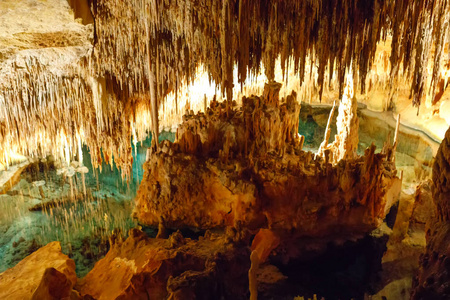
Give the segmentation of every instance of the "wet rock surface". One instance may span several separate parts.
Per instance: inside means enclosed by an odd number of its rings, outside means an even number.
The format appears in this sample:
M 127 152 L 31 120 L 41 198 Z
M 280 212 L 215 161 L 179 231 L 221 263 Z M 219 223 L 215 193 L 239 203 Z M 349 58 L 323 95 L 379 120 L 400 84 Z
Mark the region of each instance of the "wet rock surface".
M 312 294 L 319 291 L 328 298 L 361 297 L 363 291 L 380 291 L 370 285 L 382 261 L 384 287 L 377 296 L 404 297 L 419 255 L 425 245 L 422 237 L 427 230 L 428 246 L 420 261 L 420 272 L 414 282 L 414 299 L 448 298 L 449 210 L 447 137 L 435 166 L 433 203 L 427 186 L 414 195 L 403 193 L 387 229 L 372 242 L 367 234 L 378 226 L 397 197 L 400 184 L 394 162 L 395 147 L 388 145 L 379 154 L 370 146 L 361 158 L 356 156 L 358 119 L 354 96 L 342 99 L 351 85 L 362 92 L 380 90 L 364 98 L 378 107 L 404 113 L 404 104 L 409 105 L 406 118 L 414 116 L 421 101 L 434 104 L 412 124 L 429 123 L 424 127 L 441 136 L 443 124 L 448 124 L 448 63 L 444 57 L 450 5 L 445 1 L 360 1 L 354 5 L 332 1 L 182 1 L 0 0 L 0 20 L 0 167 L 7 165 L 11 151 L 34 156 L 56 155 L 69 164 L 76 152 L 80 158 L 83 144 L 89 145 L 93 166 L 101 168 L 102 160 L 122 167 L 122 177 L 133 175 L 131 141 L 142 140 L 150 128 L 158 136 L 158 104 L 163 115 L 180 114 L 178 96 L 174 96 L 175 111 L 167 103 L 167 94 L 179 94 L 186 82 L 197 79 L 197 67 L 204 65 L 209 81 L 214 80 L 224 96 L 231 100 L 239 83 L 242 89 L 247 77 L 257 77 L 262 65 L 272 82 L 278 60 L 287 86 L 289 77 L 297 77 L 301 100 L 322 99 L 327 91 L 341 100 L 334 151 L 325 141 L 318 156 L 300 150 L 306 138 L 297 136 L 299 107 L 295 102 L 295 92 L 279 102 L 279 85 L 271 82 L 261 97 L 243 98 L 241 110 L 232 101 L 212 104 L 203 115 L 189 111 L 174 143 L 165 142 L 151 152 L 137 203 L 136 215 L 143 224 L 158 226 L 158 239 L 149 239 L 136 230 L 126 242 L 115 236 L 107 256 L 73 289 L 74 277 L 48 260 L 48 240 L 58 239 L 83 273 L 110 248 L 106 244 L 113 227 L 129 228 L 129 204 L 112 199 L 118 188 L 92 198 L 85 190 L 85 168 L 65 167 L 63 182 L 51 183 L 34 175 L 22 182 L 19 169 L 5 186 L 0 179 L 0 208 L 5 214 L 0 220 L 0 260 L 4 269 L 32 251 L 38 251 L 0 276 L 10 299 L 148 298 L 173 299 L 249 298 L 255 296 L 292 299 L 293 293 Z M 422 180 L 429 171 L 432 152 L 420 149 L 404 176 L 409 181 Z M 207 231 L 190 241 L 171 229 L 226 229 L 227 234 L 215 235 Z M 244 228 L 255 236 L 252 244 L 241 236 Z M 397 161 L 408 165 L 412 160 L 402 153 Z M 393 49 L 377 56 L 378 46 Z M 18 271 L 18 280 L 2 279 Z M 409 72 L 398 71 L 401 62 Z M 293 288 L 301 282 L 311 287 Z M 12 289 L 20 283 L 26 291 Z M 50 222 L 39 223 L 37 215 Z M 308 127 L 316 122 L 308 117 Z M 83 184 L 78 186 L 77 171 Z
M 272 251 L 279 241 L 269 230 L 264 230 L 253 239 L 252 248 L 250 244 L 252 234 L 229 227 L 223 232 L 212 233 L 208 230 L 194 239 L 184 237 L 179 231 L 173 233 L 165 239 L 148 237 L 145 233 L 137 229 L 131 230 L 127 239 L 123 240 L 121 235 L 112 236 L 110 249 L 106 256 L 98 261 L 93 269 L 84 277 L 77 280 L 73 269 L 71 278 L 59 268 L 42 258 L 43 269 L 31 269 L 36 262 L 26 259 L 20 264 L 28 266 L 28 276 L 36 277 L 35 271 L 39 273 L 39 278 L 27 297 L 11 299 L 63 299 L 68 296 L 72 299 L 240 299 L 248 299 L 250 294 L 249 289 L 250 252 L 258 253 L 258 263 L 254 268 L 258 299 L 292 299 L 298 295 L 311 297 L 316 294 L 327 299 L 362 299 L 364 291 L 370 290 L 380 267 L 381 257 L 386 245 L 387 235 L 370 235 L 360 240 L 338 243 L 327 243 L 325 251 L 293 260 L 286 264 L 282 259 L 284 252 Z M 39 259 L 46 255 L 45 246 L 32 254 Z M 312 248 L 316 247 L 313 243 L 305 240 Z

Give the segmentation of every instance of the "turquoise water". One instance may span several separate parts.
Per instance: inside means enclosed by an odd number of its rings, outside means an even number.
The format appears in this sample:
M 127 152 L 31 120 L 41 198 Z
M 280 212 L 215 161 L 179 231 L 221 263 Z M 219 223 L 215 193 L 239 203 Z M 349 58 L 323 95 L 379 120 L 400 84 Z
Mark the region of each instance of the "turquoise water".
M 305 137 L 303 148 L 304 150 L 309 151 L 316 152 L 323 140 L 326 128 L 326 123 L 324 124 L 322 123 L 319 125 L 316 120 L 317 116 L 330 114 L 328 110 L 324 110 L 323 113 L 319 111 L 314 111 L 315 114 L 313 116 L 313 112 L 306 109 L 303 109 L 300 114 L 299 125 L 298 132 Z M 330 143 L 334 141 L 334 137 L 337 132 L 335 124 L 335 117 L 333 125 L 331 128 L 331 132 L 329 142 Z
M 137 144 L 136 148 L 132 145 L 133 154 L 132 177 L 127 181 L 122 181 L 120 172 L 115 165 L 111 166 L 103 163 L 101 172 L 92 168 L 91 159 L 87 148 L 83 148 L 83 164 L 90 170 L 84 177 L 87 194 L 83 195 L 83 174 L 77 173 L 70 180 L 58 174 L 52 163 L 36 163 L 22 173 L 20 181 L 6 195 L 0 195 L 0 272 L 12 267 L 25 257 L 40 247 L 52 241 L 61 241 L 62 251 L 75 260 L 78 276 L 84 276 L 93 266 L 109 249 L 109 238 L 113 231 L 125 237 L 129 229 L 137 225 L 131 217 L 134 201 L 138 186 L 143 176 L 143 165 L 145 161 L 147 148 L 151 146 L 151 136 L 144 141 Z M 165 139 L 174 140 L 176 134 L 162 133 L 158 139 Z M 41 181 L 46 183 L 40 187 L 35 184 Z M 80 196 L 75 199 L 71 198 L 71 193 Z

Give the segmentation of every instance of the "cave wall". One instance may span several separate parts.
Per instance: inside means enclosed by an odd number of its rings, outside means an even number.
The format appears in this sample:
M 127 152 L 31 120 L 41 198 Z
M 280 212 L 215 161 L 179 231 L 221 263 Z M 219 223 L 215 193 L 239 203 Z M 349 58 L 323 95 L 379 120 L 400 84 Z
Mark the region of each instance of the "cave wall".
M 436 218 L 428 221 L 428 227 L 426 235 L 427 241 L 426 252 L 420 256 L 420 267 L 418 273 L 413 282 L 413 292 L 411 298 L 415 300 L 422 299 L 448 299 L 450 296 L 450 233 L 450 129 L 449 129 L 437 153 L 433 167 L 433 184 L 432 193 L 435 206 Z

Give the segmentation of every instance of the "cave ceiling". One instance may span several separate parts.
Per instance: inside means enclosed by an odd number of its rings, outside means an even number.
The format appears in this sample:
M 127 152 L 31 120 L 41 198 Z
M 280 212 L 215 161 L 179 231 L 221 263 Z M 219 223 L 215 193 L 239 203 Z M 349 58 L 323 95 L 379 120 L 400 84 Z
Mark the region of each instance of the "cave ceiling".
M 176 107 L 180 87 L 195 81 L 200 65 L 225 99 L 232 100 L 234 91 L 262 72 L 268 80 L 274 80 L 278 64 L 286 82 L 291 69 L 301 85 L 313 86 L 319 99 L 328 85 L 335 84 L 338 97 L 343 94 L 345 75 L 350 72 L 356 89 L 363 95 L 367 89 L 368 75 L 374 67 L 378 47 L 383 43 L 391 46 L 385 63 L 383 87 L 393 98 L 400 82 L 407 85 L 412 106 L 419 107 L 428 94 L 435 101 L 448 64 L 448 25 L 450 14 L 449 1 L 367 0 L 298 0 L 294 1 L 206 0 L 90 0 L 80 1 L 50 0 L 46 1 L 32 0 L 19 1 L 5 0 L 0 3 L 0 24 L 3 29 L 0 33 L 0 160 L 7 160 L 11 152 L 39 156 L 50 154 L 67 159 L 67 152 L 74 153 L 84 144 L 89 147 L 94 165 L 100 164 L 102 157 L 109 162 L 113 159 L 127 176 L 132 161 L 130 139 L 143 139 L 148 131 L 159 132 L 158 113 L 170 94 L 174 94 Z

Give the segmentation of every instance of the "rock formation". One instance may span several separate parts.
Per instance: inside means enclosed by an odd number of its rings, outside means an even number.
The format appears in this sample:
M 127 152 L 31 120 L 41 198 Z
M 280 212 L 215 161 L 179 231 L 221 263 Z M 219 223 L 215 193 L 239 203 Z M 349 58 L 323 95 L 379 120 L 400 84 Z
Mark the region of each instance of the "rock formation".
M 354 89 L 354 84 L 352 78 L 352 73 L 346 75 L 346 81 L 342 98 L 339 105 L 339 113 L 337 119 L 337 129 L 338 133 L 335 137 L 335 141 L 331 144 L 327 144 L 330 136 L 330 125 L 333 116 L 336 103 L 334 103 L 333 108 L 330 113 L 324 139 L 318 150 L 317 155 L 336 163 L 343 159 L 347 160 L 351 160 L 355 158 L 358 145 L 358 138 L 359 120 L 357 114 L 357 104 L 353 89 Z M 327 158 L 330 154 L 333 156 Z
M 74 22 L 67 3 L 56 0 L 42 2 L 6 0 L 0 8 L 8 12 L 0 20 L 5 31 L 0 38 L 0 146 L 0 161 L 8 160 L 10 150 L 26 155 L 41 156 L 52 154 L 61 159 L 70 161 L 81 144 L 86 144 L 91 149 L 93 166 L 99 166 L 102 158 L 111 163 L 113 159 L 125 176 L 130 176 L 131 158 L 129 141 L 132 136 L 139 141 L 145 139 L 147 130 L 158 132 L 158 110 L 164 111 L 165 97 L 171 93 L 180 94 L 179 87 L 195 80 L 197 68 L 203 65 L 209 77 L 228 100 L 232 100 L 234 85 L 234 65 L 237 65 L 237 81 L 242 87 L 247 78 L 259 74 L 263 65 L 268 81 L 275 78 L 275 61 L 279 56 L 283 75 L 287 77 L 287 68 L 292 67 L 299 83 L 311 86 L 313 91 L 321 97 L 325 86 L 334 82 L 340 99 L 345 85 L 345 74 L 351 73 L 359 90 L 364 94 L 367 76 L 371 71 L 378 44 L 388 39 L 392 41 L 390 53 L 384 59 L 386 78 L 382 87 L 395 91 L 401 76 L 411 83 L 411 94 L 414 105 L 419 105 L 427 92 L 438 94 L 442 92 L 438 85 L 446 78 L 443 61 L 450 6 L 446 0 L 430 1 L 358 1 L 351 4 L 333 0 L 261 1 L 211 0 L 191 1 L 95 0 L 69 1 L 79 22 Z M 34 13 L 26 17 L 9 13 L 23 10 Z M 44 22 L 35 11 L 42 13 L 49 22 Z M 428 68 L 431 74 L 429 85 L 427 81 Z M 14 23 L 20 17 L 21 24 Z
M 77 279 L 74 262 L 62 253 L 58 242 L 51 243 L 33 253 L 13 268 L 0 274 L 0 298 L 18 300 L 29 299 L 44 300 L 79 299 L 161 299 L 213 299 L 219 295 L 224 299 L 247 299 L 248 281 L 247 273 L 250 266 L 250 249 L 244 245 L 248 242 L 248 235 L 229 230 L 227 234 L 220 235 L 208 233 L 196 240 L 185 238 L 177 231 L 167 239 L 148 238 L 144 232 L 134 228 L 125 242 L 118 236 L 112 237 L 110 250 L 84 278 Z
M 437 220 L 434 218 L 428 221 L 427 240 L 426 252 L 420 257 L 420 268 L 418 274 L 413 283 L 414 288 L 411 299 L 417 300 L 422 299 L 448 299 L 450 295 L 450 214 L 450 128 L 446 134 L 445 138 L 442 142 L 435 159 L 433 167 L 433 184 L 432 193 L 435 206 Z
M 339 106 L 339 113 L 337 119 L 337 127 L 338 135 L 336 135 L 335 140 L 330 148 L 333 155 L 332 161 L 336 162 L 336 163 L 343 159 L 347 160 L 351 160 L 355 158 L 358 145 L 358 136 L 359 122 L 357 114 L 357 104 L 356 99 L 354 96 L 352 75 L 348 74 L 343 96 Z
M 61 247 L 59 242 L 52 242 L 33 253 L 20 262 L 14 267 L 0 274 L 0 299 L 20 300 L 25 299 L 62 299 L 70 296 L 73 287 L 77 281 L 75 270 L 75 263 L 61 252 Z
M 131 230 L 129 238 L 124 241 L 115 241 L 107 255 L 96 264 L 92 271 L 83 278 L 79 280 L 75 288 L 82 296 L 89 295 L 98 300 L 109 299 L 171 299 L 175 300 L 190 299 L 214 299 L 220 295 L 224 299 L 246 299 L 248 284 L 247 272 L 250 266 L 250 253 L 247 247 L 238 247 L 232 236 L 209 234 L 197 241 L 185 238 L 179 233 L 175 232 L 167 239 L 150 239 L 142 232 L 138 230 Z
M 399 197 L 403 175 L 397 176 L 395 157 L 400 119 L 398 114 L 394 145 L 388 141 L 378 154 L 373 143 L 358 157 L 358 121 L 356 91 L 362 94 L 376 86 L 388 91 L 388 97 L 374 97 L 384 110 L 403 111 L 405 102 L 415 110 L 426 100 L 431 116 L 439 116 L 441 123 L 429 125 L 434 129 L 450 123 L 448 85 L 450 75 L 448 57 L 450 6 L 449 0 L 396 1 L 282 0 L 45 0 L 0 0 L 0 166 L 8 169 L 16 154 L 42 158 L 50 154 L 64 164 L 62 170 L 70 185 L 70 196 L 60 194 L 56 201 L 41 179 L 29 184 L 39 199 L 29 210 L 53 210 L 86 198 L 91 193 L 86 189 L 82 153 L 84 144 L 89 148 L 93 168 L 101 168 L 103 161 L 119 167 L 123 178 L 131 179 L 133 159 L 130 139 L 134 144 L 152 134 L 152 146 L 149 150 L 143 180 L 138 192 L 134 214 L 142 225 L 158 227 L 157 238 L 149 238 L 136 228 L 125 241 L 113 235 L 109 252 L 86 277 L 77 280 L 73 261 L 63 254 L 58 243 L 51 243 L 26 258 L 15 267 L 0 274 L 0 299 L 213 299 L 219 296 L 225 299 L 257 299 L 259 275 L 273 272 L 279 280 L 286 278 L 272 263 L 291 259 L 316 257 L 326 250 L 350 240 L 357 245 L 358 238 L 378 239 L 369 233 L 376 228 L 382 242 L 355 249 L 374 249 L 376 261 L 367 264 L 378 264 L 387 239 L 387 226 L 379 227 L 391 206 Z M 399 201 L 401 210 L 388 244 L 387 257 L 406 256 L 400 245 L 411 230 L 427 231 L 427 251 L 420 259 L 421 268 L 414 282 L 413 299 L 450 298 L 449 278 L 450 198 L 450 129 L 441 146 L 434 165 L 432 188 L 437 220 L 432 212 L 426 189 L 423 195 L 419 186 L 415 201 Z M 316 96 L 321 102 L 327 89 L 335 94 L 330 101 L 340 100 L 335 141 L 329 143 L 333 113 L 329 117 L 324 141 L 316 155 L 302 150 L 305 138 L 298 134 L 300 103 Z M 186 87 L 197 79 L 199 69 L 204 70 L 216 94 L 208 109 L 206 93 L 192 100 Z M 175 122 L 162 123 L 159 113 L 181 114 L 186 109 L 183 121 L 178 127 L 176 142 L 158 141 L 161 126 L 176 128 Z M 26 163 L 10 168 L 9 174 L 0 177 L 0 194 L 6 193 L 18 179 Z M 245 94 L 244 85 L 252 80 L 267 82 L 260 96 Z M 295 77 L 299 93 L 283 94 L 276 73 L 288 84 L 290 77 Z M 198 240 L 184 238 L 176 229 L 207 230 Z M 110 232 L 92 219 L 91 226 L 102 233 L 102 254 L 107 249 L 105 236 Z M 64 214 L 65 221 L 81 218 L 75 206 L 69 214 Z M 77 191 L 75 172 L 82 173 L 82 193 Z M 195 113 L 189 101 L 200 103 L 204 112 Z M 399 95 L 399 87 L 408 88 L 409 95 Z M 92 257 L 94 252 L 84 243 L 85 254 Z M 402 98 L 402 107 L 395 108 L 395 97 Z M 179 106 L 178 97 L 188 98 L 185 105 Z M 409 257 L 415 257 L 422 248 L 417 247 Z M 234 95 L 240 84 L 241 96 Z M 105 212 L 105 224 L 110 216 Z
M 252 229 L 268 228 L 287 240 L 303 237 L 358 236 L 366 233 L 377 227 L 385 216 L 386 208 L 398 194 L 399 180 L 389 152 L 376 154 L 373 146 L 367 149 L 364 156 L 341 160 L 336 164 L 331 163 L 329 150 L 323 159 L 301 149 L 300 139 L 297 134 L 299 109 L 294 94 L 278 100 L 279 83 L 269 83 L 262 97 L 243 98 L 243 108 L 227 108 L 227 104 L 214 102 L 206 114 L 187 115 L 177 131 L 177 139 L 173 144 L 165 140 L 158 151 L 154 149 L 145 165 L 145 173 L 136 198 L 135 214 L 141 223 L 156 226 L 161 223 L 168 228 L 195 227 L 205 229 L 230 226 Z
M 7 170 L 3 171 L 0 177 L 0 194 L 4 194 L 14 186 L 20 179 L 20 174 L 26 169 L 30 162 L 26 161 L 12 167 Z

